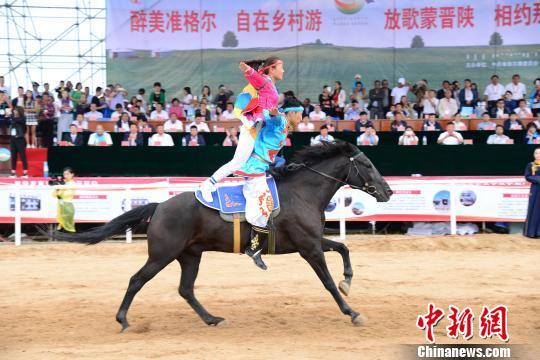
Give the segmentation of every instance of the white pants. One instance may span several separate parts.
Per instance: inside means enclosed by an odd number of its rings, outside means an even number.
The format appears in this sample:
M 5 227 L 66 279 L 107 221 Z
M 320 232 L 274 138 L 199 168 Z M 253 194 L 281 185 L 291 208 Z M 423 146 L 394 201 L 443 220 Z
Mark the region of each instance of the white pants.
M 266 181 L 266 176 L 262 176 L 260 177 L 248 178 L 243 188 L 243 193 L 246 199 L 246 213 L 245 211 L 246 221 L 253 225 L 264 228 L 266 225 L 274 207 L 272 195 L 271 194 Z
M 235 171 L 240 169 L 247 161 L 251 155 L 254 149 L 255 139 L 251 135 L 250 130 L 245 127 L 246 126 L 241 126 L 240 131 L 240 135 L 238 143 L 236 150 L 232 160 L 220 167 L 212 176 L 216 183 L 220 181 L 231 174 Z

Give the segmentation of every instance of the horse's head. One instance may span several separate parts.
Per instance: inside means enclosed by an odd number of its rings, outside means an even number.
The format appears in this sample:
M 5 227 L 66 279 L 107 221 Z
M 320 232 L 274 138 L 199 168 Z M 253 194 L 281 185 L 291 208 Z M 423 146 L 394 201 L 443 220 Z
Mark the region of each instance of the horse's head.
M 361 190 L 375 197 L 378 202 L 385 202 L 389 201 L 390 197 L 393 193 L 389 186 L 372 163 L 365 154 L 358 150 L 348 158 L 350 168 L 348 173 L 346 182 L 353 187 Z

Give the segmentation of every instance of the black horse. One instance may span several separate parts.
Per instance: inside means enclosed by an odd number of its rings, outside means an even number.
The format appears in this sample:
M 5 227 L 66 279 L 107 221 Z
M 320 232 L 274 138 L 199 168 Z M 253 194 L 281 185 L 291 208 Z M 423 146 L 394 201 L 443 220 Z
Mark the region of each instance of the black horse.
M 276 231 L 276 255 L 297 252 L 310 264 L 325 287 L 332 295 L 343 313 L 350 316 L 353 324 L 360 325 L 362 321 L 360 314 L 349 307 L 340 294 L 329 272 L 323 252 L 328 251 L 338 251 L 343 257 L 345 279 L 340 282 L 340 290 L 347 296 L 353 274 L 346 245 L 323 238 L 324 210 L 337 190 L 345 184 L 369 193 L 380 202 L 389 201 L 392 191 L 368 158 L 353 145 L 345 142 L 304 148 L 297 152 L 293 159 L 293 163 L 279 170 L 272 170 L 278 186 L 282 212 L 274 220 Z M 199 302 L 194 295 L 194 284 L 198 273 L 202 252 L 207 251 L 232 252 L 232 224 L 223 221 L 216 211 L 199 204 L 192 192 L 185 192 L 162 203 L 153 203 L 131 210 L 102 226 L 83 233 L 73 234 L 55 232 L 54 237 L 58 239 L 93 244 L 134 227 L 143 222 L 147 222 L 148 248 L 148 258 L 146 264 L 130 279 L 129 286 L 116 316 L 124 331 L 129 325 L 126 316 L 134 297 L 144 285 L 175 259 L 181 264 L 181 276 L 179 293 L 208 325 L 217 325 L 225 319 L 211 315 Z M 241 252 L 250 244 L 250 224 L 241 223 Z

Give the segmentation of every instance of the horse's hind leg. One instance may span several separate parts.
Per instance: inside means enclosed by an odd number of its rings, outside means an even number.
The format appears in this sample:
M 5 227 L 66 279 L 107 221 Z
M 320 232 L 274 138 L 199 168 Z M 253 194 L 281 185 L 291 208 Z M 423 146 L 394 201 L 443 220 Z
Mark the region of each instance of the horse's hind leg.
M 182 252 L 180 256 L 177 259 L 181 266 L 181 278 L 179 288 L 179 293 L 207 325 L 217 325 L 223 322 L 225 319 L 220 317 L 216 317 L 207 312 L 207 310 L 199 303 L 194 294 L 194 283 L 198 274 L 202 251 L 201 251 L 192 247 Z
M 322 249 L 324 252 L 331 251 L 336 251 L 342 256 L 344 267 L 344 272 L 343 274 L 345 279 L 339 282 L 338 288 L 344 295 L 348 296 L 351 284 L 351 281 L 353 276 L 353 272 L 349 255 L 349 250 L 345 244 L 324 238 L 322 240 Z
M 158 259 L 154 260 L 149 258 L 144 266 L 135 274 L 131 277 L 128 288 L 116 316 L 116 320 L 122 325 L 122 331 L 128 328 L 129 324 L 126 318 L 128 310 L 135 296 L 148 281 L 150 280 L 174 259 Z

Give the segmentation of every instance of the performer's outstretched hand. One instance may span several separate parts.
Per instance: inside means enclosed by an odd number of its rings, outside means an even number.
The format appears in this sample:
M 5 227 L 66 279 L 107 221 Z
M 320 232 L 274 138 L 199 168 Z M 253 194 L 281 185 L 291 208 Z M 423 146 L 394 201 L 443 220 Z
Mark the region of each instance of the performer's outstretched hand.
M 243 72 L 247 71 L 249 68 L 249 66 L 244 62 L 240 62 L 239 65 L 240 70 Z

